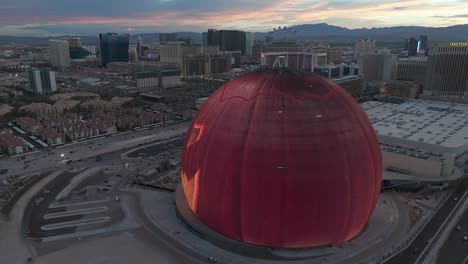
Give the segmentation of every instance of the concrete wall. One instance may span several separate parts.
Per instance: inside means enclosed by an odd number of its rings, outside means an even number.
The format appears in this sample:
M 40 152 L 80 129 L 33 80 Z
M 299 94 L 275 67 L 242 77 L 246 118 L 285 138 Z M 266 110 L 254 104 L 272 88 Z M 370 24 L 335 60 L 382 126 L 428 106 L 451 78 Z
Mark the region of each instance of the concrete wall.
M 424 149 L 431 150 L 442 153 L 451 153 L 455 155 L 457 157 L 463 154 L 468 151 L 468 143 L 460 146 L 458 147 L 448 147 L 430 144 L 422 142 L 418 142 L 406 139 L 392 137 L 390 136 L 378 135 L 379 141 L 381 142 L 402 145 L 414 146 L 418 148 L 422 148 Z
M 427 179 L 429 178 L 438 179 L 442 179 L 448 177 L 453 174 L 455 167 L 455 157 L 453 154 L 445 153 L 443 160 L 432 158 L 426 159 L 426 160 L 404 155 L 390 152 L 382 151 L 383 161 L 383 167 L 384 171 L 391 167 L 406 170 L 410 172 L 410 175 Z

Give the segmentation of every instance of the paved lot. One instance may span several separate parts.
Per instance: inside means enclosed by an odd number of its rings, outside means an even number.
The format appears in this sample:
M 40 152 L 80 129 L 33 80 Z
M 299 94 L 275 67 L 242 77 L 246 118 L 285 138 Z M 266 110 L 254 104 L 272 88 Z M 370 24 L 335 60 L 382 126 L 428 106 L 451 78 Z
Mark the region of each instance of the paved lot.
M 57 236 L 74 233 L 78 231 L 86 231 L 98 229 L 113 225 L 119 222 L 123 219 L 124 215 L 119 203 L 112 199 L 115 195 L 117 183 L 113 185 L 113 189 L 109 191 L 89 195 L 85 194 L 81 197 L 72 197 L 73 191 L 61 201 L 56 200 L 57 195 L 69 184 L 71 180 L 78 175 L 69 172 L 61 175 L 42 189 L 51 192 L 43 196 L 44 200 L 37 205 L 32 206 L 32 210 L 29 223 L 29 233 L 26 235 L 30 238 L 41 238 L 53 236 Z M 111 182 L 112 174 L 104 174 L 99 172 L 82 181 L 74 190 L 90 190 L 87 192 L 94 192 L 96 186 L 100 186 L 105 182 Z M 98 219 L 109 219 L 100 223 Z
M 70 247 L 41 256 L 35 259 L 35 264 L 60 264 L 64 263 L 71 264 L 130 264 L 138 264 L 157 263 L 172 264 L 191 263 L 186 261 L 170 250 L 162 245 L 148 242 L 141 239 L 132 232 L 128 232 L 120 234 L 96 239 L 90 241 L 85 241 Z
M 170 140 L 163 144 L 157 144 L 142 148 L 139 149 L 131 152 L 127 154 L 128 157 L 133 158 L 137 158 L 145 156 L 156 156 L 171 149 L 175 148 L 182 147 L 184 140 L 184 138 L 176 138 L 178 139 Z

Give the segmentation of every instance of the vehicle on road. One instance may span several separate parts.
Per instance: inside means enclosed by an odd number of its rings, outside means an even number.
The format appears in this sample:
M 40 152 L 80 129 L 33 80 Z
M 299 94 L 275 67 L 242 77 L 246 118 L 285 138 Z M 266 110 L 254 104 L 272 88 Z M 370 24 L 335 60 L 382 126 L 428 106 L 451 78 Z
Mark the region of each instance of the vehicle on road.
M 454 197 L 456 198 L 453 198 L 453 201 L 458 201 L 458 197 Z
M 95 160 L 96 160 L 96 162 L 102 161 L 102 157 L 101 156 L 97 156 Z
M 8 172 L 8 169 L 0 169 L 0 174 L 4 174 Z

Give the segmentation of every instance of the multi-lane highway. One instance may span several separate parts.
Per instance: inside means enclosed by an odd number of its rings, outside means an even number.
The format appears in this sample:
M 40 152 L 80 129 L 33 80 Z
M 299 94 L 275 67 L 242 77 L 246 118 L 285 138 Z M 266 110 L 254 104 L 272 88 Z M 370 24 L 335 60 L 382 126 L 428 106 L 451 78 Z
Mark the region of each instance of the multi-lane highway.
M 66 145 L 54 148 L 50 148 L 39 152 L 33 153 L 19 157 L 13 157 L 6 159 L 0 161 L 0 169 L 8 169 L 8 173 L 0 175 L 0 180 L 10 175 L 15 175 L 41 171 L 52 168 L 57 168 L 66 166 L 64 162 L 60 162 L 62 153 L 65 159 L 73 160 L 73 162 L 83 159 L 89 158 L 117 151 L 133 148 L 139 145 L 146 144 L 180 135 L 186 132 L 189 122 L 183 122 L 167 126 L 150 128 L 143 130 L 101 138 L 95 140 Z
M 458 186 L 455 190 L 440 208 L 432 218 L 425 226 L 417 236 L 406 249 L 400 252 L 390 259 L 385 262 L 387 264 L 409 264 L 415 263 L 420 257 L 426 247 L 430 245 L 434 237 L 439 229 L 446 219 L 450 214 L 459 204 L 461 202 L 460 199 L 463 195 L 468 189 L 468 180 L 463 180 Z M 459 252 L 459 254 L 464 254 L 463 252 Z M 451 263 L 450 261 L 445 263 Z
M 448 232 L 450 232 L 446 240 L 442 246 L 439 250 L 437 257 L 437 263 L 444 264 L 444 263 L 463 264 L 468 263 L 468 210 L 465 210 L 462 215 L 458 220 L 453 229 Z

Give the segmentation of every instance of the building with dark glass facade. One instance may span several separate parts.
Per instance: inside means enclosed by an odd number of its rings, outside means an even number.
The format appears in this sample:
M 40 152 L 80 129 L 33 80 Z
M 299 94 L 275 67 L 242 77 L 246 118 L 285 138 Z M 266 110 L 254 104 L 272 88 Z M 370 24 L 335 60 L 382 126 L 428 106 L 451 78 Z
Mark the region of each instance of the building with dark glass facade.
M 216 29 L 209 29 L 207 33 L 207 45 L 211 45 L 220 46 L 220 31 Z
M 171 42 L 177 41 L 178 35 L 177 37 L 177 33 L 159 33 L 159 39 L 160 43 Z
M 232 30 L 223 30 L 209 29 L 207 35 L 207 45 L 215 45 L 219 46 L 221 51 L 241 51 L 244 56 L 246 53 L 246 34 L 244 31 Z
M 416 38 L 411 37 L 408 41 L 408 56 L 411 57 L 417 56 L 418 52 L 418 40 L 414 39 Z
M 428 36 L 426 35 L 420 35 L 420 49 L 422 50 L 426 50 L 428 48 L 427 43 L 428 45 Z
M 100 56 L 101 66 L 106 67 L 107 63 L 114 62 L 129 62 L 129 34 L 105 33 L 107 34 L 99 34 L 99 38 Z

